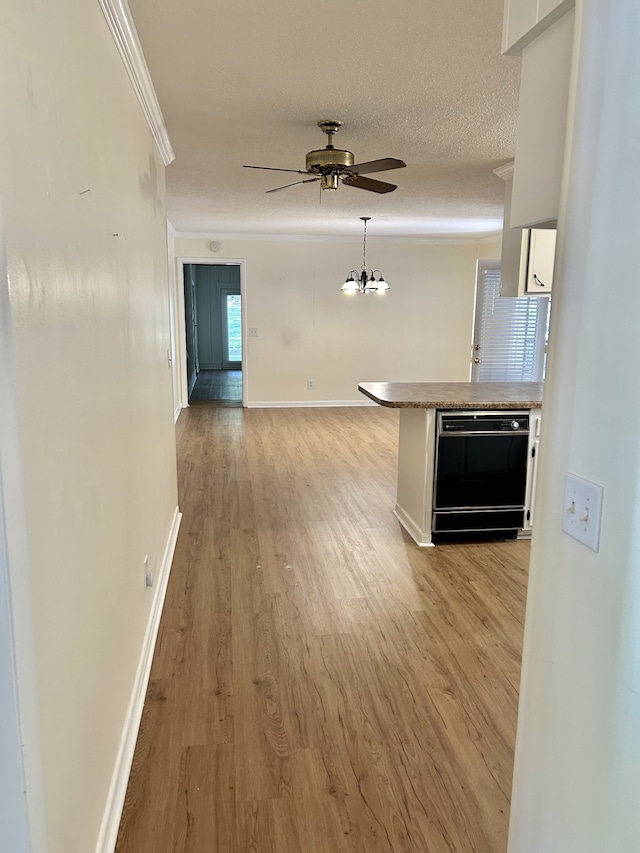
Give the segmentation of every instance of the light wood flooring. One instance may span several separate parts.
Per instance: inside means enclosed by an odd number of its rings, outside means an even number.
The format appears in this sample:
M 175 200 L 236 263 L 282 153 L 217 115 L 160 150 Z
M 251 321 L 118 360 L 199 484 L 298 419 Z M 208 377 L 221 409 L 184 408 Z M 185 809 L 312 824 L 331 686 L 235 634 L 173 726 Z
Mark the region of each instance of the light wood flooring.
M 419 550 L 394 519 L 398 411 L 376 407 L 333 409 L 237 409 L 196 406 L 182 412 L 178 423 L 180 504 L 183 518 L 118 839 L 117 853 L 502 853 L 506 846 L 529 545 L 523 541 L 451 545 Z

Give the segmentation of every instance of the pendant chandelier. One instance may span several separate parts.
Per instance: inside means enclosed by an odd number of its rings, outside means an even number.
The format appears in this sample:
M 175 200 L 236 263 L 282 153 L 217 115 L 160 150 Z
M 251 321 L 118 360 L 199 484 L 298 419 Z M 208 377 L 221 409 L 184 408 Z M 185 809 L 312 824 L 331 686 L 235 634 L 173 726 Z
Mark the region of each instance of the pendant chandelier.
M 349 294 L 354 293 L 378 293 L 383 294 L 389 289 L 389 285 L 384 279 L 380 270 L 367 268 L 366 259 L 366 245 L 367 223 L 372 217 L 359 217 L 364 223 L 364 232 L 363 255 L 362 267 L 360 271 L 352 270 L 348 273 L 345 281 L 341 288 L 341 291 Z

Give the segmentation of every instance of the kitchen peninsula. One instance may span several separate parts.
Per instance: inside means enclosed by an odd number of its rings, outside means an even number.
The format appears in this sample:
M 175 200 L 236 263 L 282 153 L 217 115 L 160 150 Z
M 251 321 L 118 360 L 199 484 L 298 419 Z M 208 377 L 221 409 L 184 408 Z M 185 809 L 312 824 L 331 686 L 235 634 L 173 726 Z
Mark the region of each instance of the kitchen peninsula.
M 438 434 L 448 427 L 452 430 L 447 439 L 458 436 L 456 447 L 462 447 L 460 436 L 476 436 L 486 443 L 476 443 L 482 457 L 491 459 L 495 453 L 495 438 L 492 445 L 487 444 L 490 436 L 509 441 L 509 457 L 520 456 L 522 468 L 521 503 L 517 524 L 511 520 L 507 525 L 518 529 L 518 536 L 530 536 L 533 513 L 533 503 L 543 388 L 542 383 L 462 383 L 368 382 L 359 384 L 358 390 L 380 405 L 400 409 L 397 500 L 394 514 L 419 547 L 433 546 L 433 538 L 439 522 L 434 513 L 434 488 Z M 481 509 L 485 519 L 494 518 L 496 528 L 503 526 L 503 518 L 515 510 L 499 508 L 491 517 L 486 509 Z M 478 432 L 469 432 L 463 421 L 465 416 L 468 423 L 478 423 Z M 477 511 L 468 518 L 481 518 L 481 513 Z M 465 512 L 476 503 L 469 499 Z M 511 506 L 511 499 L 500 503 L 507 507 Z M 469 489 L 477 488 L 468 477 Z M 451 512 L 438 518 L 452 519 Z M 459 413 L 459 426 L 454 416 Z M 482 427 L 486 430 L 483 436 L 479 431 Z M 514 479 L 510 472 L 504 477 Z M 513 482 L 507 488 L 515 488 Z

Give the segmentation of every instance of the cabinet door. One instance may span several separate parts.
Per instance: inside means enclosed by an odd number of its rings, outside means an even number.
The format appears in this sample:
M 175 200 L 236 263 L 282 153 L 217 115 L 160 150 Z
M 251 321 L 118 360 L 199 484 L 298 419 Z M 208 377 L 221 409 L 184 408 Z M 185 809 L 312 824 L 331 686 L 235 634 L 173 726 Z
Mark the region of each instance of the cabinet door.
M 573 10 L 556 22 L 525 48 L 522 54 L 520 89 L 510 227 L 532 227 L 557 223 L 563 169 L 575 14 Z
M 556 240 L 556 231 L 552 229 L 531 229 L 529 253 L 525 286 L 525 294 L 531 295 L 551 292 L 553 277 Z

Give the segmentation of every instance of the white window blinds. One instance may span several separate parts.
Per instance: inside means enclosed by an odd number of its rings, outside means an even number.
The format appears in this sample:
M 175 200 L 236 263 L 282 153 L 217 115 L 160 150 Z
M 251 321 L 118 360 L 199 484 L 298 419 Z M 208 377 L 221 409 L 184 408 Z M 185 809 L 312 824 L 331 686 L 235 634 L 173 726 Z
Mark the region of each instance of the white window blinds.
M 471 379 L 475 381 L 540 381 L 544 378 L 550 301 L 549 297 L 500 297 L 500 270 L 498 265 L 487 262 L 479 266 L 474 334 L 474 360 Z

